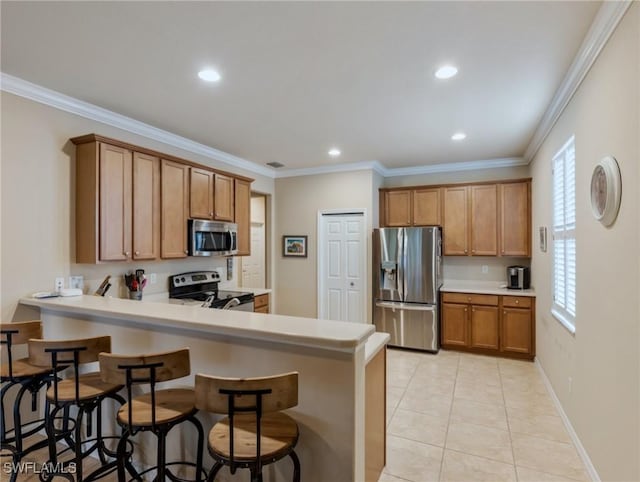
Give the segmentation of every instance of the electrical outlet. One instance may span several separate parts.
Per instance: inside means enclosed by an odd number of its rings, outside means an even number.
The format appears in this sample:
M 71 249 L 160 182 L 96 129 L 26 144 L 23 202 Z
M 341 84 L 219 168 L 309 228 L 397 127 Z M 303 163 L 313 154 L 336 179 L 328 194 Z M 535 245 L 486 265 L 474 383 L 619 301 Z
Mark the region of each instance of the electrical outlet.
M 488 265 L 483 265 L 482 264 L 481 269 L 482 274 L 487 274 L 488 272 Z
M 64 289 L 64 277 L 56 277 L 55 280 L 55 291 L 58 292 Z
M 151 284 L 156 284 L 157 282 L 157 277 L 156 273 L 152 273 L 149 275 L 150 283 Z
M 84 288 L 84 283 L 83 276 L 70 276 L 68 280 L 68 287 L 74 289 L 74 288 L 83 290 L 82 289 Z

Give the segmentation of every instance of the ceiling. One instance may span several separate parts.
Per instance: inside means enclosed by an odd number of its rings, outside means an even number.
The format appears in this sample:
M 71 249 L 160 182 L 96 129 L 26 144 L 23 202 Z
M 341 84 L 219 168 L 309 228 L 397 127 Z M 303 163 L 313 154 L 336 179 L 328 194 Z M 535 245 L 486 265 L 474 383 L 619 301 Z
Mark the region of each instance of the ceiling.
M 264 166 L 268 162 L 279 161 L 289 168 L 303 168 L 377 160 L 389 169 L 522 156 L 536 128 L 574 58 L 600 6 L 600 2 L 62 2 L 1 2 L 1 70 L 5 73 L 113 111 Z M 459 67 L 459 75 L 443 82 L 432 75 L 442 63 L 453 63 Z M 196 73 L 205 66 L 217 67 L 223 79 L 215 84 L 201 82 Z M 464 130 L 467 140 L 452 142 L 451 134 Z M 336 146 L 343 154 L 334 160 L 326 152 Z

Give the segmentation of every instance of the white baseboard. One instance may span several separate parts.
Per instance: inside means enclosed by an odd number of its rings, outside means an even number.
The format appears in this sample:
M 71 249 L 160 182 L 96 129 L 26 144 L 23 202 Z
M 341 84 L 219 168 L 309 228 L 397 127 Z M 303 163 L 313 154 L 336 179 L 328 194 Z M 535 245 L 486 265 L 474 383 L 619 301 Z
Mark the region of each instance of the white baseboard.
M 540 373 L 544 384 L 567 430 L 572 441 L 575 446 L 580 457 L 584 464 L 590 479 L 594 482 L 601 482 L 601 480 L 587 453 L 564 410 L 548 378 L 537 357 L 536 357 L 534 362 Z

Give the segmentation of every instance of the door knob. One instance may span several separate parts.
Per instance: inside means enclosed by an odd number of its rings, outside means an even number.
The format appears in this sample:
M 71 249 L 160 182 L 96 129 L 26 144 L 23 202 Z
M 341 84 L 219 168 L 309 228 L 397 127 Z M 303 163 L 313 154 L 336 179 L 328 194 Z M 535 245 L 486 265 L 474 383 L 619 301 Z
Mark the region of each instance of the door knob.
M 354 286 L 354 282 L 351 282 L 350 285 L 351 286 L 353 287 Z

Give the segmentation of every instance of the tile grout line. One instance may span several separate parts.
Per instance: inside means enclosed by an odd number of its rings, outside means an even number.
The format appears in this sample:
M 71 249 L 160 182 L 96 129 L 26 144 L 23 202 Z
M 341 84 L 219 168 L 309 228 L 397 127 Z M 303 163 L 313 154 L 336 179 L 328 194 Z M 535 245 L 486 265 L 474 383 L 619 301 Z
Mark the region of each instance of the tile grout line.
M 458 356 L 456 367 L 456 372 L 451 400 L 447 422 L 447 426 L 445 434 L 445 438 L 443 444 L 442 457 L 441 457 L 439 474 L 438 477 L 438 481 L 441 481 L 442 479 L 444 464 L 444 459 L 447 443 L 448 436 L 451 420 L 453 405 L 455 398 L 455 394 L 458 376 L 460 364 L 460 356 Z
M 503 399 L 505 416 L 507 424 L 507 429 L 509 436 L 511 450 L 513 462 L 513 466 L 516 479 L 516 482 L 519 482 L 519 477 L 516 463 L 515 450 L 514 450 L 512 433 L 509 418 L 507 408 L 504 385 L 503 384 L 502 371 L 500 367 L 500 363 L 498 361 L 498 373 L 500 380 L 500 386 L 502 394 Z

